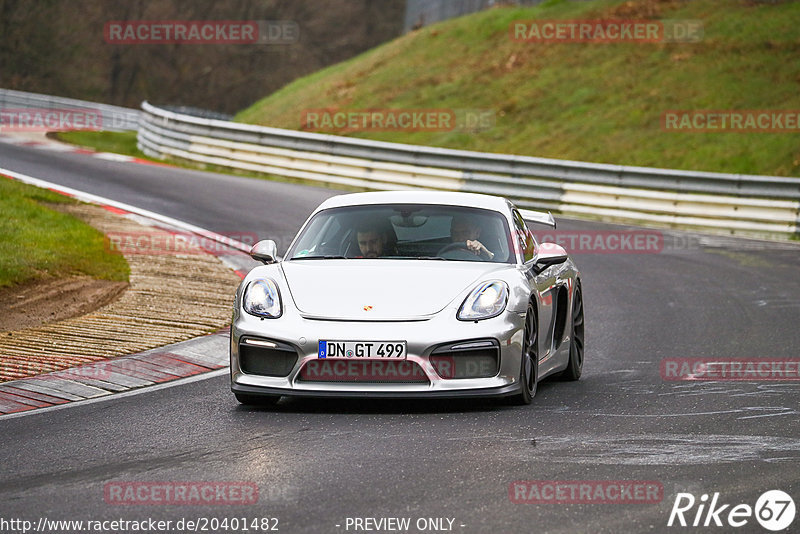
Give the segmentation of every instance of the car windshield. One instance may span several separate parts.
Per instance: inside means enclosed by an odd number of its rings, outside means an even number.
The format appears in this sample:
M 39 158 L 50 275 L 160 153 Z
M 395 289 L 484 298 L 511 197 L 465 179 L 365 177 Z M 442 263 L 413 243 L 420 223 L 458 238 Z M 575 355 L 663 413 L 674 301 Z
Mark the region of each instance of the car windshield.
M 351 206 L 324 210 L 316 214 L 306 226 L 286 255 L 289 260 L 334 259 L 382 259 L 480 261 L 512 264 L 515 260 L 510 244 L 508 227 L 505 217 L 499 212 L 484 209 L 438 205 L 403 205 L 388 205 Z

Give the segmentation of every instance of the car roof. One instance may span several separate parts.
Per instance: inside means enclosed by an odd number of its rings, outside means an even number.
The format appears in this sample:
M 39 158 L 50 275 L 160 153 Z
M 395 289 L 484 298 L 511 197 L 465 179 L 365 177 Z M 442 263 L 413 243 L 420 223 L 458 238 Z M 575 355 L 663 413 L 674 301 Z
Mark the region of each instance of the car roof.
M 472 207 L 494 210 L 506 214 L 510 213 L 510 204 L 508 200 L 502 197 L 482 194 L 457 192 L 437 191 L 388 191 L 386 192 L 370 192 L 339 195 L 330 198 L 323 202 L 316 211 L 337 207 L 386 204 L 435 204 Z

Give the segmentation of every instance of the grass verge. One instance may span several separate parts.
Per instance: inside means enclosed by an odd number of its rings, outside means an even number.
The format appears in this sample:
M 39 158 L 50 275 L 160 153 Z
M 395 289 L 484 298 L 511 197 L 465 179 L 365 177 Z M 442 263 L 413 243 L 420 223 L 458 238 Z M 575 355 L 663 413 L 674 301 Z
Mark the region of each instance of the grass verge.
M 108 152 L 132 156 L 137 158 L 150 159 L 137 148 L 137 132 L 129 132 L 91 131 L 67 131 L 65 132 L 55 132 L 51 135 L 56 139 L 63 142 L 90 148 L 102 152 Z
M 115 281 L 128 281 L 130 271 L 127 263 L 122 255 L 110 252 L 106 246 L 105 236 L 99 231 L 78 219 L 54 209 L 54 205 L 78 202 L 72 199 L 50 191 L 0 177 L 0 261 L 0 288 L 23 283 L 39 278 L 83 274 L 94 278 Z

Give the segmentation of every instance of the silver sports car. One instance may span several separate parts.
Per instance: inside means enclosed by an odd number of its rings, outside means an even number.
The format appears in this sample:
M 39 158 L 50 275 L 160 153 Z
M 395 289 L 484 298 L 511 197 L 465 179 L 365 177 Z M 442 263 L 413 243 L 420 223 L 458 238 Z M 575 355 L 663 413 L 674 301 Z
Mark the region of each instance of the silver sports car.
M 522 404 L 530 404 L 539 380 L 556 373 L 572 381 L 581 376 L 584 351 L 584 318 L 580 273 L 562 246 L 537 242 L 525 222 L 556 226 L 550 213 L 526 212 L 526 217 L 508 200 L 495 196 L 449 192 L 375 192 L 343 195 L 328 199 L 311 214 L 281 260 L 274 241 L 262 241 L 253 246 L 251 256 L 265 264 L 252 269 L 236 292 L 231 337 L 231 388 L 239 402 L 250 404 L 275 402 L 282 396 L 351 397 L 510 397 Z

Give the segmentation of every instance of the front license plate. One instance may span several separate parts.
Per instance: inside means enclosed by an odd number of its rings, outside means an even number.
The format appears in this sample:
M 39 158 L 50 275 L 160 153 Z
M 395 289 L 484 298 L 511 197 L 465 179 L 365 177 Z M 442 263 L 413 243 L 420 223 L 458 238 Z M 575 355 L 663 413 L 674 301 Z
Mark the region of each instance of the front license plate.
M 406 359 L 407 349 L 407 345 L 405 341 L 364 342 L 352 341 L 319 341 L 318 359 L 384 359 L 401 360 Z

